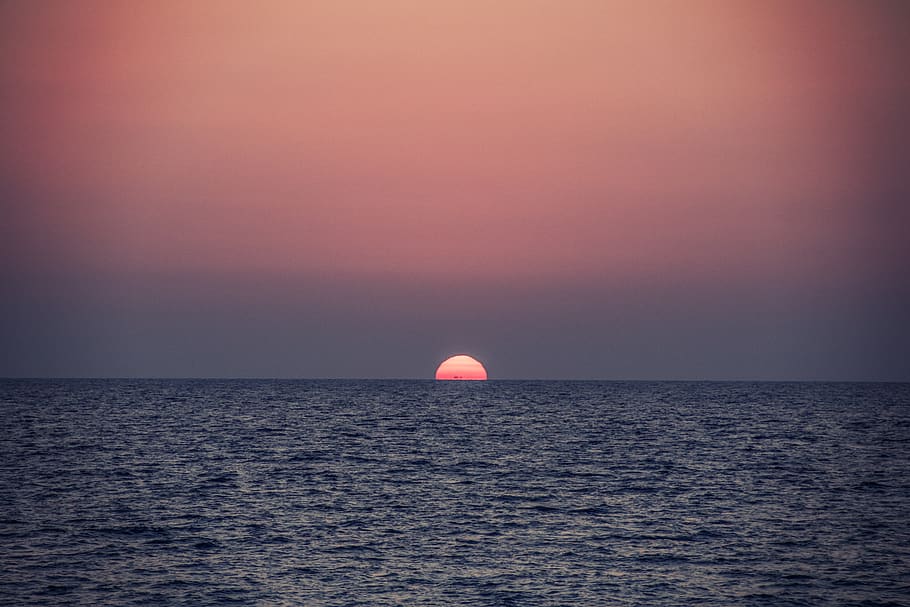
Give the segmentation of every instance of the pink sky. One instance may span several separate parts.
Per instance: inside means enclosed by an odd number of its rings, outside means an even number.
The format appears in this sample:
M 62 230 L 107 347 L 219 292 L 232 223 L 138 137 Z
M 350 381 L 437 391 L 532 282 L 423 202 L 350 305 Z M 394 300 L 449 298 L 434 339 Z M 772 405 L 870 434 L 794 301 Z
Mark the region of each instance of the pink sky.
M 906 247 L 899 225 L 907 225 L 906 182 L 899 158 L 906 160 L 908 13 L 900 3 L 821 2 L 387 1 L 379 2 L 85 2 L 68 3 L 5 2 L 0 8 L 0 176 L 4 199 L 4 267 L 15 272 L 61 271 L 115 277 L 175 275 L 326 277 L 539 288 L 596 282 L 603 285 L 756 283 L 778 288 L 806 283 L 850 285 L 871 275 L 892 276 Z

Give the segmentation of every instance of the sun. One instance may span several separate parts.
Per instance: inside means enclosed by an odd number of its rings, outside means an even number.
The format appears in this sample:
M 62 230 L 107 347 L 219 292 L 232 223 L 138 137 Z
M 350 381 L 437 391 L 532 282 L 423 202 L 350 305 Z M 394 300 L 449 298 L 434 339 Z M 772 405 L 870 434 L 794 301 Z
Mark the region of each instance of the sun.
M 435 380 L 487 380 L 487 373 L 484 367 L 479 361 L 472 357 L 467 355 L 457 355 L 449 358 L 442 362 L 436 370 Z

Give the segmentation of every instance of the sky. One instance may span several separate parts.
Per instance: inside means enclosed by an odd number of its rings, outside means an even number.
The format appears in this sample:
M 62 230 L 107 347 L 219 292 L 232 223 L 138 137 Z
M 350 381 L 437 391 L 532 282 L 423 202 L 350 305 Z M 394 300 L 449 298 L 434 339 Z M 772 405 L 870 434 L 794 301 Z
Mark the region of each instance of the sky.
M 0 376 L 273 377 L 432 377 L 438 363 L 452 354 L 469 353 L 483 362 L 492 378 L 910 380 L 910 71 L 910 10 L 903 1 L 770 1 L 392 0 L 81 2 L 6 0 L 0 11 Z

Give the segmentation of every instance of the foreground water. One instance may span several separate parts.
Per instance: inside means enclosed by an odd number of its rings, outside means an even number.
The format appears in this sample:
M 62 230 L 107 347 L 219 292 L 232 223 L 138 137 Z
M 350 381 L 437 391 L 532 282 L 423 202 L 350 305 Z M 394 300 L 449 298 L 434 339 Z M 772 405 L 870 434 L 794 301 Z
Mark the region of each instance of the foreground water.
M 0 381 L 0 604 L 373 605 L 665 605 L 910 604 L 910 384 L 891 384 L 329 381 Z

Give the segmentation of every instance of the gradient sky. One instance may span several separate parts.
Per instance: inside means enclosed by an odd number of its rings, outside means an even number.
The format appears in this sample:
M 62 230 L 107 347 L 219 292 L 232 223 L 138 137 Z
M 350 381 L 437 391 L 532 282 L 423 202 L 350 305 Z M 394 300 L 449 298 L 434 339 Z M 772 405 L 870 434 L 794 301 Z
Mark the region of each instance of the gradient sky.
M 138 376 L 432 377 L 438 363 L 451 354 L 468 352 L 483 361 L 492 378 L 648 378 L 910 380 L 910 10 L 903 1 L 481 1 L 70 2 L 5 1 L 0 6 L 0 376 Z

